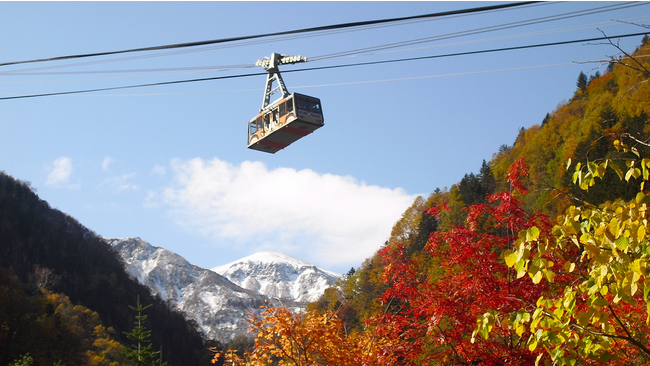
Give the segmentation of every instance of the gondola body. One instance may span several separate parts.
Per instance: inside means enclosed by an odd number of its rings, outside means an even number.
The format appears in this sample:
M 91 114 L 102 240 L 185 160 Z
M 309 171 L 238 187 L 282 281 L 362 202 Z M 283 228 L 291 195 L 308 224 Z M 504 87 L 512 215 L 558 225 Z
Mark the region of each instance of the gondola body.
M 324 120 L 320 100 L 316 98 L 297 93 L 293 93 L 274 102 L 263 109 L 259 114 L 249 121 L 248 128 L 248 148 L 270 153 L 274 153 L 286 147 L 324 125 Z

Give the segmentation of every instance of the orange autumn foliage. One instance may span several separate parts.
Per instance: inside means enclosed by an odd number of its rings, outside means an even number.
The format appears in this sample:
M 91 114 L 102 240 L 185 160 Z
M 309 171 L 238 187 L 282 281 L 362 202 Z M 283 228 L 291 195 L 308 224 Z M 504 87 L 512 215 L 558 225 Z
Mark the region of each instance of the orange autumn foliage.
M 255 347 L 252 352 L 246 352 L 242 357 L 233 351 L 217 352 L 212 362 L 217 363 L 222 357 L 225 361 L 224 365 L 235 366 L 291 365 L 295 366 L 318 365 L 342 365 L 357 366 L 382 364 L 379 351 L 383 344 L 381 335 L 368 331 L 345 334 L 343 324 L 334 311 L 323 314 L 312 312 L 301 314 L 295 314 L 284 308 L 270 308 L 266 307 L 260 316 L 253 315 L 249 320 L 251 324 L 249 330 L 256 334 Z

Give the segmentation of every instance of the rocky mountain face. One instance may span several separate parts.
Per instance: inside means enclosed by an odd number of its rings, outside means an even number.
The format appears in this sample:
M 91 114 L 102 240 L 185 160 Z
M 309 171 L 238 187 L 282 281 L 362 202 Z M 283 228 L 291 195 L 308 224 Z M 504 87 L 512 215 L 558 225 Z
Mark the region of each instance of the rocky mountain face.
M 239 286 L 266 296 L 288 302 L 306 303 L 316 301 L 326 288 L 334 284 L 341 275 L 317 267 L 294 257 L 278 252 L 265 251 L 257 253 L 226 265 L 212 268 L 212 271 L 220 274 Z
M 297 310 L 303 309 L 307 302 L 316 300 L 328 286 L 337 280 L 338 275 L 321 269 L 295 258 L 280 253 L 270 252 L 262 252 L 232 263 L 209 270 L 191 264 L 179 255 L 163 248 L 154 246 L 139 238 L 128 238 L 124 239 L 105 239 L 123 259 L 127 271 L 139 282 L 143 284 L 169 304 L 183 312 L 188 319 L 195 321 L 207 338 L 227 342 L 237 335 L 247 333 L 249 311 L 258 312 L 267 300 L 270 306 L 284 306 Z

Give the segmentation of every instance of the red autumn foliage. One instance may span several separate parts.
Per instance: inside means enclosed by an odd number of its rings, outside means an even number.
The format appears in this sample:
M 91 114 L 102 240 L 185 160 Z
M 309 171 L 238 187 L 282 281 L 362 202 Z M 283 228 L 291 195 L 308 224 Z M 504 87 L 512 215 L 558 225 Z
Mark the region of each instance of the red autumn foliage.
M 536 356 L 525 347 L 529 334 L 527 330 L 520 336 L 512 329 L 496 324 L 488 341 L 478 337 L 472 343 L 472 333 L 480 316 L 490 309 L 503 314 L 513 313 L 525 306 L 533 306 L 548 286 L 541 284 L 536 286 L 527 278 L 517 279 L 514 272 L 505 265 L 500 253 L 513 244 L 519 231 L 535 226 L 549 232 L 552 225 L 544 215 L 528 215 L 516 196 L 526 192 L 521 180 L 525 176 L 526 166 L 522 159 L 513 164 L 508 175 L 511 191 L 494 194 L 489 197 L 490 204 L 477 204 L 467 208 L 467 222 L 445 232 L 433 232 L 425 251 L 438 264 L 437 271 L 426 270 L 418 258 L 408 258 L 402 245 L 397 244 L 386 246 L 380 254 L 387 265 L 383 279 L 391 285 L 380 300 L 388 306 L 388 311 L 371 321 L 389 337 L 399 341 L 386 343 L 392 345 L 382 350 L 387 355 L 392 355 L 391 364 L 428 364 L 432 362 L 446 364 L 517 365 L 534 363 Z M 445 213 L 447 207 L 434 207 L 427 212 L 436 216 Z

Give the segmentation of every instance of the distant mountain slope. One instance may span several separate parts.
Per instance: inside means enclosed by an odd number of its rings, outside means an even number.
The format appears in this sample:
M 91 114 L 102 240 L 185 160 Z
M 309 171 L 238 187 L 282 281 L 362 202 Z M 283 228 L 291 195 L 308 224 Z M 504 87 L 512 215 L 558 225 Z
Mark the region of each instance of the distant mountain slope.
M 209 353 L 200 333 L 187 323 L 181 314 L 173 311 L 164 303 L 150 294 L 148 289 L 130 278 L 118 257 L 104 240 L 71 217 L 51 207 L 37 196 L 28 184 L 0 172 L 0 266 L 13 272 L 21 282 L 27 283 L 36 266 L 51 270 L 61 280 L 49 288 L 54 292 L 66 294 L 74 304 L 82 305 L 98 313 L 105 326 L 114 328 L 116 337 L 124 344 L 129 343 L 124 333 L 133 329 L 134 313 L 128 306 L 135 305 L 138 295 L 142 304 L 152 305 L 145 313 L 147 317 L 146 326 L 150 331 L 155 350 L 163 346 L 163 360 L 168 362 L 169 366 L 179 365 L 199 365 L 204 355 L 209 362 Z M 3 343 L 0 352 L 8 352 L 7 344 Z
M 621 160 L 625 154 L 616 150 L 613 144 L 615 139 L 637 148 L 641 152 L 648 151 L 647 140 L 650 130 L 650 84 L 642 72 L 626 64 L 634 65 L 634 61 L 611 62 L 607 72 L 593 74 L 584 85 L 579 86 L 569 101 L 562 103 L 537 124 L 521 130 L 512 146 L 504 146 L 493 157 L 489 164 L 493 169 L 494 176 L 504 189 L 508 170 L 511 163 L 523 157 L 528 166 L 529 192 L 523 200 L 529 208 L 553 214 L 560 213 L 576 199 L 598 204 L 615 197 L 631 199 L 639 189 L 619 179 L 614 171 L 609 170 L 602 183 L 585 191 L 570 183 L 577 161 L 584 166 L 587 162 L 606 157 L 616 161 Z M 635 53 L 648 70 L 647 55 L 650 50 L 650 44 L 646 37 Z M 573 167 L 567 171 L 565 165 L 570 157 L 573 161 Z M 569 194 L 558 195 L 558 190 Z
M 212 271 L 191 264 L 181 256 L 163 248 L 154 246 L 139 238 L 128 238 L 124 239 L 107 239 L 107 241 L 123 258 L 127 271 L 141 283 L 150 288 L 152 292 L 183 312 L 189 318 L 195 321 L 208 338 L 227 342 L 236 335 L 246 333 L 248 328 L 247 311 L 257 311 L 268 300 L 272 300 L 253 291 L 244 289 L 234 284 L 224 277 Z
M 320 268 L 296 258 L 279 252 L 266 251 L 257 253 L 226 265 L 215 267 L 211 270 L 220 274 L 242 287 L 273 298 L 303 303 L 316 301 L 326 288 L 333 285 L 341 275 Z

